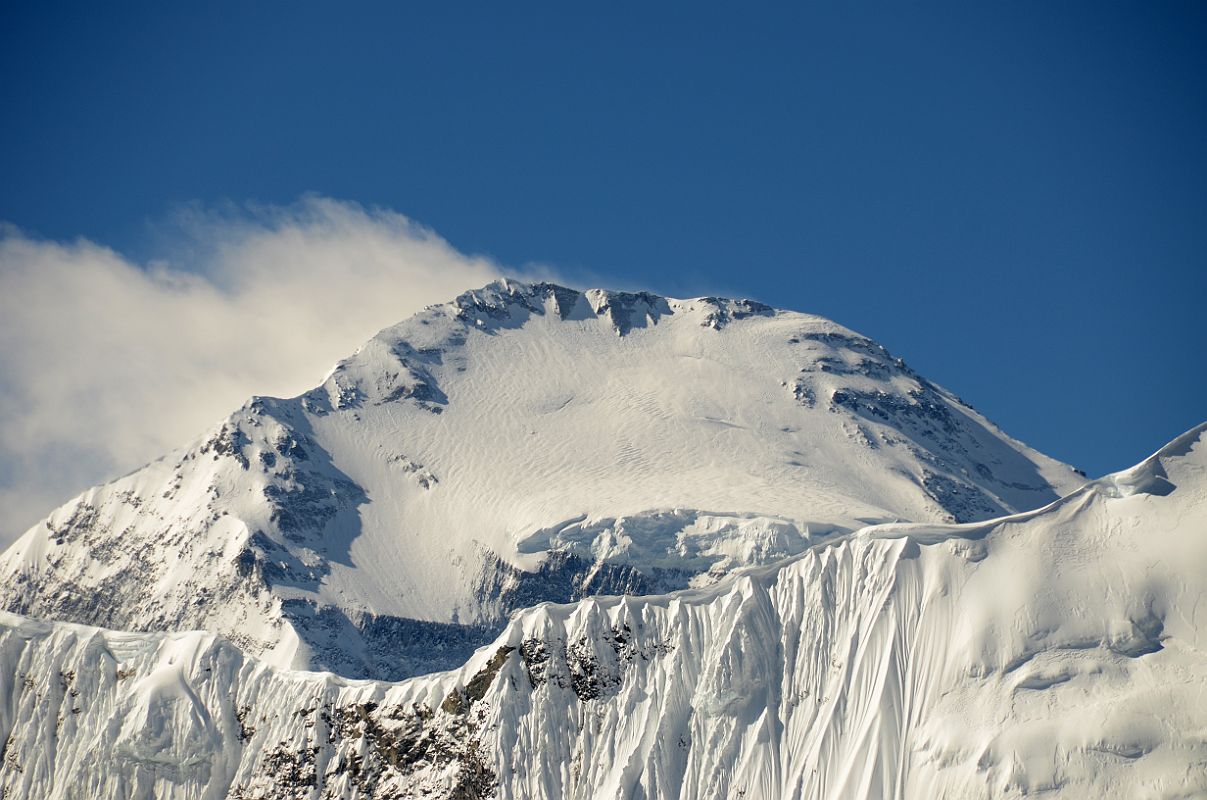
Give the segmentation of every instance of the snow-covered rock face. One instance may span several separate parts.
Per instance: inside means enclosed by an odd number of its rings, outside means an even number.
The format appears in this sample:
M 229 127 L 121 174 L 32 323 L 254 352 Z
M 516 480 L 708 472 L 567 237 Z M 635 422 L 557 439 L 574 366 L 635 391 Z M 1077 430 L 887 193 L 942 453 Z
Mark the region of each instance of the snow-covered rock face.
M 0 559 L 0 607 L 22 614 L 128 630 L 210 629 L 271 664 L 328 669 L 352 677 L 398 678 L 455 666 L 500 630 L 510 612 L 546 600 L 564 602 L 595 594 L 647 594 L 708 585 L 739 566 L 771 563 L 870 523 L 968 521 L 1039 507 L 1083 482 L 1072 470 L 1010 439 L 972 410 L 869 340 L 824 319 L 741 301 L 707 298 L 689 300 L 503 281 L 432 308 L 378 335 L 335 369 L 322 386 L 294 400 L 256 398 L 199 441 L 120 480 L 89 491 L 34 527 Z
M 390 684 L 272 668 L 209 634 L 124 634 L 0 615 L 0 782 L 9 800 L 109 797 L 166 799 L 245 798 L 696 798 L 1005 798 L 1036 794 L 1069 798 L 1200 796 L 1207 792 L 1207 709 L 1203 575 L 1207 574 L 1207 428 L 1204 424 L 1134 469 L 1092 483 L 1041 510 L 974 525 L 885 524 L 816 542 L 792 559 L 669 596 L 590 598 L 571 605 L 543 604 L 515 615 L 498 638 L 458 670 Z

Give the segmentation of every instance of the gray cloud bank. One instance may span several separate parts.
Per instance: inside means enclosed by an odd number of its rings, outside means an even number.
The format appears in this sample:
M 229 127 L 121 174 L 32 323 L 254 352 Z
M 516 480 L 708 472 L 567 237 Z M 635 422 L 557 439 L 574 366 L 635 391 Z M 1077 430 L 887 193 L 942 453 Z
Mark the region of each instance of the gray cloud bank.
M 34 240 L 13 229 L 0 230 L 0 548 L 55 507 L 87 487 L 129 471 L 196 436 L 253 395 L 293 396 L 319 383 L 331 366 L 380 330 L 431 304 L 498 277 L 500 269 L 488 259 L 463 255 L 435 234 L 397 214 L 313 196 L 287 208 L 263 208 L 223 215 L 194 210 L 183 215 L 177 258 L 140 265 L 88 240 L 68 243 Z

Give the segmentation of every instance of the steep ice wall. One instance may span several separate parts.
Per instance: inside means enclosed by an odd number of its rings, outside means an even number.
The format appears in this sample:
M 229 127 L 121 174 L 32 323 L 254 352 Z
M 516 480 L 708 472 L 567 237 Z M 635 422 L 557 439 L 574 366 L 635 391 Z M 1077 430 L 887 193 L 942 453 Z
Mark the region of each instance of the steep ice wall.
M 9 800 L 106 796 L 182 798 L 387 798 L 408 797 L 599 798 L 809 798 L 1184 797 L 1207 793 L 1206 612 L 1202 600 L 1207 558 L 1207 426 L 1200 426 L 1134 469 L 1101 479 L 1038 511 L 967 525 L 880 525 L 828 540 L 779 565 L 748 569 L 709 587 L 654 597 L 596 597 L 570 605 L 544 604 L 515 615 L 502 635 L 458 670 L 388 685 L 270 668 L 210 634 L 130 635 L 5 616 L 0 622 L 0 780 Z

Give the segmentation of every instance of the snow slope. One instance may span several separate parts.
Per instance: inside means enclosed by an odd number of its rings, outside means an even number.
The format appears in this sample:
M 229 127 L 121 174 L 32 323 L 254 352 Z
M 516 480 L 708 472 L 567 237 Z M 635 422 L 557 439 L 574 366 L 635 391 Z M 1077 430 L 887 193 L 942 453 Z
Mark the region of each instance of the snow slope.
M 717 297 L 690 300 L 502 281 L 438 306 L 381 333 L 335 369 L 322 386 L 291 401 L 257 397 L 200 440 L 124 478 L 85 493 L 30 530 L 0 558 L 0 608 L 34 616 L 128 630 L 211 629 L 277 666 L 326 668 L 353 677 L 398 678 L 456 665 L 500 630 L 509 612 L 545 600 L 567 601 L 599 593 L 656 593 L 713 582 L 738 566 L 776 562 L 817 542 L 876 522 L 977 520 L 1042 506 L 1083 482 L 1072 470 L 1012 440 L 971 409 L 869 340 L 822 318 Z
M 7 800 L 63 800 L 76 797 L 181 798 L 826 798 L 1195 797 L 1207 794 L 1207 615 L 1202 584 L 1207 571 L 1207 428 L 1204 423 L 1134 468 L 1091 483 L 1038 511 L 973 524 L 886 524 L 823 540 L 778 565 L 747 568 L 707 587 L 653 597 L 594 597 L 569 605 L 543 604 L 515 615 L 501 635 L 456 671 L 390 684 L 270 668 L 209 633 L 129 634 L 0 616 L 0 780 Z

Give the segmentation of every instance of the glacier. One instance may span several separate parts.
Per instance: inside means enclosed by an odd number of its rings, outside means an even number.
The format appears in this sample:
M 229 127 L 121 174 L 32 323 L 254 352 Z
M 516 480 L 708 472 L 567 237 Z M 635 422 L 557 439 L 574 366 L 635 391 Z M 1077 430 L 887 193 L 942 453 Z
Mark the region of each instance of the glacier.
M 455 670 L 386 683 L 290 669 L 247 654 L 223 636 L 204 632 L 130 633 L 4 614 L 0 618 L 0 780 L 6 800 L 62 800 L 85 797 L 176 798 L 837 798 L 1187 797 L 1207 795 L 1207 621 L 1202 594 L 1207 558 L 1207 429 L 1204 423 L 1132 469 L 1084 484 L 1042 508 L 969 523 L 887 522 L 827 535 L 774 564 L 741 566 L 705 585 L 652 596 L 594 596 L 570 604 L 544 603 L 514 612 L 498 636 Z

